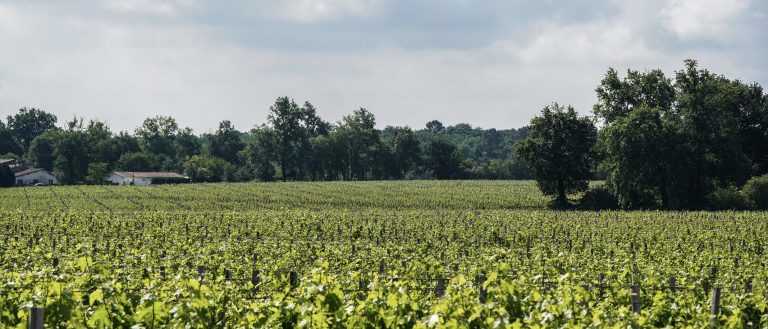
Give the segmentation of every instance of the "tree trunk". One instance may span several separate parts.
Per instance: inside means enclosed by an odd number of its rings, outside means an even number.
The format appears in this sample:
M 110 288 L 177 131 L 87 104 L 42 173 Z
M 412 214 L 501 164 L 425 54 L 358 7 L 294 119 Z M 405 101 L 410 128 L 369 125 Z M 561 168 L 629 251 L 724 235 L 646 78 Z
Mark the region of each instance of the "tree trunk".
M 557 193 L 558 193 L 556 201 L 558 209 L 559 208 L 563 208 L 567 205 L 567 200 L 565 190 L 564 183 L 562 180 L 558 180 L 557 185 Z

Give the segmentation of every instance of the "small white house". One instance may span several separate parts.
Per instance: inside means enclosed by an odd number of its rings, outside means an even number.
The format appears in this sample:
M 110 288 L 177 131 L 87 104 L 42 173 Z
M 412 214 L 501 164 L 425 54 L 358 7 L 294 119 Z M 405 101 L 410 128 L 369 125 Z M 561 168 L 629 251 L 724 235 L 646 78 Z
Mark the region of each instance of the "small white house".
M 33 185 L 38 183 L 48 185 L 57 185 L 58 183 L 57 179 L 49 172 L 44 169 L 40 168 L 30 168 L 25 170 L 21 171 L 15 173 L 16 185 L 22 186 L 25 185 Z
M 189 180 L 189 178 L 177 173 L 169 172 L 114 172 L 107 180 L 116 185 L 137 185 L 141 186 L 146 185 L 150 185 L 159 181 L 168 182 L 185 182 Z

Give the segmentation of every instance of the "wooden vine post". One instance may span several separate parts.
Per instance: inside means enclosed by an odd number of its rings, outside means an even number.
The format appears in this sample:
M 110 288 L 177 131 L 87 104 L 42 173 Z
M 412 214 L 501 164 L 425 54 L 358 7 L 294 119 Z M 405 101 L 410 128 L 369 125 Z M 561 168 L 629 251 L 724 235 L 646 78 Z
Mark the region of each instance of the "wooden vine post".
M 479 303 L 483 304 L 486 302 L 487 298 L 487 291 L 484 285 L 487 279 L 484 275 L 480 275 L 478 282 L 479 282 Z
M 719 321 L 718 317 L 720 312 L 720 307 L 721 287 L 714 287 L 712 294 L 712 298 L 711 313 L 710 324 L 712 327 L 716 327 L 719 325 Z
M 631 290 L 632 292 L 631 297 L 631 301 L 632 311 L 635 313 L 640 313 L 641 309 L 640 296 L 640 286 L 637 284 L 631 286 Z
M 39 307 L 33 307 L 30 309 L 30 313 L 28 327 L 30 329 L 41 329 L 43 328 L 44 320 L 44 309 Z
M 437 278 L 437 286 L 435 290 L 435 293 L 437 297 L 443 297 L 445 294 L 445 281 L 443 277 L 441 276 Z

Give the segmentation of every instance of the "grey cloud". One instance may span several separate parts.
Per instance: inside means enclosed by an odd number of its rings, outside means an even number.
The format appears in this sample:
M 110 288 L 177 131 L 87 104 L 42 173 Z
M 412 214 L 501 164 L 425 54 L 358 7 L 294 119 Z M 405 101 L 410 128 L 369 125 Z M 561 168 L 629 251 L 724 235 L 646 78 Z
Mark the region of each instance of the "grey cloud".
M 726 76 L 767 84 L 768 68 L 763 55 L 768 44 L 764 30 L 766 18 L 755 13 L 768 12 L 768 2 L 752 0 L 746 10 L 724 22 L 732 38 L 684 38 L 665 24 L 662 10 L 670 3 L 664 0 L 633 2 L 612 0 L 596 1 L 557 1 L 369 0 L 359 7 L 356 0 L 316 0 L 332 6 L 348 6 L 337 10 L 330 7 L 319 8 L 322 18 L 306 19 L 307 12 L 285 13 L 295 1 L 300 6 L 307 0 L 265 1 L 227 1 L 165 0 L 158 2 L 139 0 L 110 4 L 107 0 L 0 2 L 0 118 L 23 106 L 39 106 L 67 120 L 74 115 L 107 120 L 115 130 L 133 130 L 144 117 L 159 114 L 171 115 L 201 133 L 215 128 L 217 122 L 228 118 L 243 130 L 263 121 L 274 98 L 285 95 L 315 103 L 323 117 L 334 122 L 362 105 L 375 113 L 380 125 L 394 124 L 418 127 L 435 118 L 450 124 L 464 122 L 487 127 L 507 128 L 525 125 L 542 107 L 554 101 L 573 105 L 586 114 L 594 102 L 594 88 L 608 67 L 645 69 L 662 68 L 671 75 L 687 57 L 698 58 L 703 66 Z

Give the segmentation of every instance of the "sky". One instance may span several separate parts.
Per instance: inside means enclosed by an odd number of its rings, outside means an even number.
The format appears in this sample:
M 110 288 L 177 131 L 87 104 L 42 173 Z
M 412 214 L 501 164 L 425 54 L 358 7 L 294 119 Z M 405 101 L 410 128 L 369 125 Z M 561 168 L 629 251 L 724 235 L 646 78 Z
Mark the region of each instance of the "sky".
M 697 59 L 702 67 L 726 77 L 768 86 L 768 0 L 537 0 L 255 0 L 251 1 L 153 0 L 0 0 L 0 121 L 22 107 L 36 107 L 58 116 L 60 125 L 76 116 L 105 121 L 116 131 L 132 131 L 147 117 L 166 114 L 175 118 L 181 127 L 191 127 L 198 133 L 213 132 L 222 120 L 231 120 L 236 128 L 244 131 L 265 122 L 270 105 L 280 96 L 288 96 L 300 104 L 310 100 L 322 118 L 334 123 L 362 106 L 376 115 L 377 126 L 402 125 L 419 128 L 435 118 L 448 125 L 464 122 L 480 127 L 501 129 L 522 127 L 545 106 L 554 102 L 573 105 L 580 113 L 589 114 L 596 99 L 594 89 L 610 66 L 624 73 L 628 69 L 647 70 L 661 68 L 671 77 L 687 58 Z

